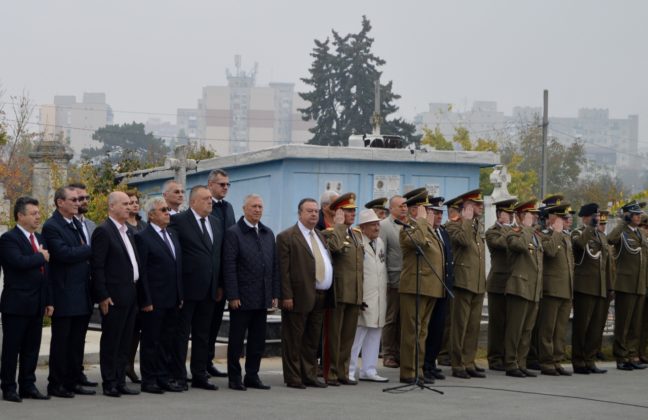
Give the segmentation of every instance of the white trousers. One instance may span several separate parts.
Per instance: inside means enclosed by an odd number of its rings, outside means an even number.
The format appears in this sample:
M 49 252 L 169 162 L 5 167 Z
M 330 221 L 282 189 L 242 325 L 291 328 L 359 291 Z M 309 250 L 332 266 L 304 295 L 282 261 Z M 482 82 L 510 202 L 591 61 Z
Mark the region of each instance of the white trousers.
M 358 326 L 355 335 L 351 353 L 351 358 L 349 368 L 349 379 L 357 379 L 356 370 L 357 370 L 359 354 L 362 352 L 362 367 L 360 370 L 363 376 L 369 376 L 377 374 L 376 368 L 380 346 L 381 338 L 382 328 L 371 328 L 362 326 Z

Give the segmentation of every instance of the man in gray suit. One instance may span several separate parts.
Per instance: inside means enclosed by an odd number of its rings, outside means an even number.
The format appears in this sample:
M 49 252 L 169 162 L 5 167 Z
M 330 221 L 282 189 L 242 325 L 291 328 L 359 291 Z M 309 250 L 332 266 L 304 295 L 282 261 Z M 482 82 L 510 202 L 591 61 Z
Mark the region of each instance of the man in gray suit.
M 400 356 L 399 348 L 400 338 L 400 296 L 399 291 L 400 275 L 402 267 L 402 254 L 399 237 L 401 226 L 396 224 L 395 219 L 407 223 L 408 210 L 405 198 L 399 195 L 394 195 L 389 201 L 390 216 L 380 221 L 380 235 L 386 251 L 386 261 L 388 276 L 386 320 L 383 330 L 382 342 L 383 350 L 383 365 L 387 367 L 398 368 Z
M 83 230 L 84 236 L 88 241 L 88 245 L 91 245 L 91 238 L 96 226 L 95 222 L 85 217 L 89 210 L 90 195 L 88 194 L 86 184 L 80 183 L 71 183 L 67 187 L 75 189 L 78 195 L 77 197 L 79 201 L 78 214 L 74 216 L 81 224 Z M 81 369 L 81 373 L 78 379 L 78 384 L 82 386 L 96 387 L 98 384 L 97 382 L 89 381 L 84 372 L 84 368 L 82 364 Z M 79 360 L 84 361 L 84 356 L 82 353 L 78 359 Z M 87 323 L 89 323 L 91 315 L 89 315 Z M 83 339 L 85 342 L 86 328 Z

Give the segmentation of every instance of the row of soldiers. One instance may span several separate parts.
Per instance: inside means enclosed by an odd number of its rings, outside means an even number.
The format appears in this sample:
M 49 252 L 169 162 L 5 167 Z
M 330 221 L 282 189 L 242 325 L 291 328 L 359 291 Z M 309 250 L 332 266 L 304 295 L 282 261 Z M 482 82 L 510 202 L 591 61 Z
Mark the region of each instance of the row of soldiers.
M 502 371 L 513 377 L 535 377 L 534 369 L 551 376 L 572 375 L 563 366 L 569 320 L 573 308 L 572 339 L 572 372 L 579 374 L 601 374 L 607 371 L 596 366 L 611 300 L 615 300 L 614 355 L 619 370 L 646 369 L 647 313 L 645 305 L 648 246 L 647 238 L 648 220 L 642 209 L 642 203 L 629 202 L 620 209 L 620 222 L 606 235 L 609 212 L 592 203 L 583 205 L 577 213 L 582 222 L 577 229 L 570 229 L 575 213 L 560 194 L 552 195 L 541 201 L 535 199 L 519 202 L 512 198 L 494 203 L 497 222 L 485 230 L 481 225 L 484 201 L 480 190 L 470 191 L 444 203 L 443 198 L 430 196 L 422 187 L 403 195 L 403 203 L 409 210 L 400 234 L 402 270 L 400 274 L 400 356 L 395 362 L 390 347 L 387 325 L 383 339 L 385 366 L 401 368 L 401 382 L 414 382 L 414 345 L 418 336 L 420 365 L 418 375 L 428 383 L 444 377 L 435 363 L 452 365 L 452 376 L 462 378 L 485 377 L 484 369 L 475 363 L 484 296 L 488 293 L 488 365 L 491 370 Z M 444 204 L 448 212 L 447 222 L 443 225 L 429 214 L 442 214 Z M 485 246 L 490 250 L 491 266 L 489 274 L 485 273 Z M 426 261 L 417 261 L 415 244 L 420 247 Z M 416 295 L 419 299 L 419 317 L 414 312 Z M 419 285 L 414 282 L 417 272 Z

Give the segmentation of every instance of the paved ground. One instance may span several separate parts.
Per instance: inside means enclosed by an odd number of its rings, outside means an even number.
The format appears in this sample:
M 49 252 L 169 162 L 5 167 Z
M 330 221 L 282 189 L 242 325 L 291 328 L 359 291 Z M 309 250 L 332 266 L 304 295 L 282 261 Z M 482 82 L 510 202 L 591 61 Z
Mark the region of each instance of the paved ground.
M 488 378 L 465 380 L 450 378 L 438 382 L 436 388 L 443 391 L 444 395 L 418 389 L 406 393 L 390 394 L 382 391 L 387 385 L 397 385 L 398 371 L 393 369 L 380 369 L 380 373 L 392 379 L 389 384 L 361 383 L 356 386 L 344 386 L 335 388 L 296 390 L 285 387 L 282 382 L 280 358 L 264 359 L 261 378 L 273 387 L 270 391 L 250 390 L 243 392 L 226 389 L 226 381 L 222 379 L 212 380 L 222 388 L 216 391 L 193 390 L 180 394 L 126 396 L 116 399 L 101 396 L 77 397 L 72 400 L 54 399 L 47 401 L 25 401 L 21 404 L 0 401 L 0 420 L 33 419 L 63 420 L 86 419 L 268 419 L 386 419 L 395 420 L 418 419 L 556 419 L 648 419 L 648 371 L 622 372 L 612 369 L 612 363 L 601 364 L 611 370 L 605 375 L 581 375 L 570 377 L 509 378 L 498 372 L 488 372 Z M 37 371 L 39 389 L 45 391 L 47 371 L 45 366 Z M 96 365 L 87 366 L 87 374 L 91 379 L 99 380 L 99 371 Z

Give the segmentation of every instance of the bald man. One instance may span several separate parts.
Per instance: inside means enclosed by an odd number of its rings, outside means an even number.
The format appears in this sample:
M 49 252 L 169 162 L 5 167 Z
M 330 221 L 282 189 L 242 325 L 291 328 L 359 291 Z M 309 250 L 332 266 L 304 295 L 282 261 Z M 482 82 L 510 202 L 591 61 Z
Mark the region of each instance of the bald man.
M 140 276 L 140 269 L 135 242 L 125 222 L 129 218 L 130 200 L 127 194 L 119 191 L 111 192 L 108 198 L 108 219 L 95 229 L 92 236 L 92 255 L 91 262 L 95 296 L 102 316 L 102 333 L 100 343 L 100 365 L 104 395 L 111 397 L 140 394 L 138 391 L 127 388 L 125 384 L 125 370 L 128 363 L 129 351 L 137 308 L 136 301 L 136 284 Z

